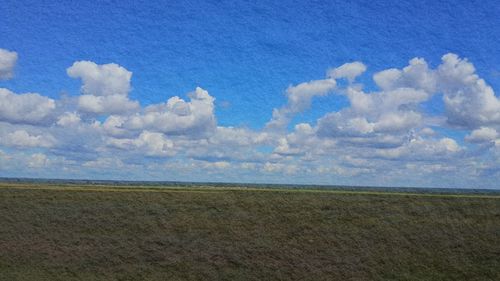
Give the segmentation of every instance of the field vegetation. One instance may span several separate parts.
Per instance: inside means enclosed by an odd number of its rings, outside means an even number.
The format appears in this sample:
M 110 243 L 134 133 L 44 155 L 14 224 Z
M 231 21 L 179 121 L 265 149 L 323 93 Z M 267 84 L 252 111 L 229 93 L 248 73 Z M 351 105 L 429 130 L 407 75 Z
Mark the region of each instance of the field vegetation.
M 287 190 L 212 188 L 151 188 L 99 186 L 60 186 L 47 184 L 3 183 L 0 187 L 0 280 L 482 280 L 500 280 L 500 197 L 496 194 L 453 194 L 365 192 L 334 190 Z

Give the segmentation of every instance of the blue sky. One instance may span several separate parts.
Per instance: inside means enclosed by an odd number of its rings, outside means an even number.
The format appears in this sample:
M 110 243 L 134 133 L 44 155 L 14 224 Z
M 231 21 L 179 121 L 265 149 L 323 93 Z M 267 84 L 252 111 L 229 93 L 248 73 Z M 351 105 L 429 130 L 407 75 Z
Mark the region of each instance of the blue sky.
M 366 94 L 384 92 L 373 80 L 374 73 L 393 68 L 404 69 L 412 58 L 423 58 L 432 72 L 447 63 L 441 58 L 448 53 L 456 54 L 462 62 L 473 65 L 475 71 L 469 74 L 485 81 L 496 94 L 500 86 L 500 37 L 500 5 L 494 1 L 439 3 L 435 1 L 316 1 L 280 1 L 276 3 L 245 1 L 182 1 L 167 3 L 163 1 L 103 1 L 97 4 L 92 1 L 6 1 L 0 7 L 0 48 L 18 54 L 11 77 L 0 80 L 0 88 L 8 89 L 14 97 L 0 102 L 6 105 L 25 93 L 36 93 L 55 102 L 54 112 L 42 121 L 17 119 L 5 113 L 0 115 L 3 159 L 17 159 L 0 167 L 0 176 L 89 177 L 97 176 L 90 163 L 118 161 L 124 165 L 123 172 L 101 168 L 98 178 L 178 179 L 167 174 L 181 175 L 183 171 L 186 180 L 197 179 L 199 173 L 179 168 L 178 163 L 191 163 L 199 169 L 215 170 L 199 180 L 295 182 L 286 172 L 296 175 L 298 182 L 311 183 L 396 185 L 465 186 L 480 184 L 485 187 L 493 187 L 498 175 L 497 121 L 495 106 L 467 109 L 444 101 L 446 97 L 454 97 L 462 89 L 470 99 L 477 100 L 469 82 L 451 86 L 444 74 L 438 74 L 436 88 L 425 88 L 429 95 L 426 99 L 399 104 L 406 110 L 390 108 L 383 112 L 362 112 L 350 108 L 355 97 L 347 94 L 349 88 L 361 88 Z M 83 137 L 74 127 L 59 129 L 57 122 L 64 113 L 74 113 L 87 127 L 96 122 L 103 124 L 113 115 L 126 119 L 135 114 L 144 115 L 147 106 L 163 103 L 176 95 L 189 103 L 189 95 L 197 86 L 205 90 L 215 99 L 212 112 L 215 123 L 206 120 L 181 132 L 153 125 L 139 128 L 122 125 L 130 133 L 110 134 L 84 131 L 103 141 L 88 149 L 76 144 L 70 150 L 66 136 Z M 114 63 L 132 74 L 126 90 L 118 93 L 139 104 L 125 113 L 114 110 L 84 108 L 79 100 L 81 96 L 103 97 L 103 92 L 84 92 L 82 79 L 89 74 L 81 69 L 71 78 L 67 70 L 77 61 L 89 61 L 98 66 Z M 420 148 L 414 148 L 398 159 L 380 159 L 380 140 L 374 138 L 405 137 L 410 132 L 428 148 L 446 138 L 457 142 L 460 153 L 439 159 L 414 159 Z M 304 82 L 326 79 L 328 70 L 356 61 L 361 62 L 367 69 L 351 83 L 342 77 L 336 78 L 336 86 L 323 93 L 313 93 L 298 110 L 288 107 L 287 90 Z M 207 153 L 199 152 L 199 146 L 184 146 L 186 141 L 200 142 L 200 133 L 207 127 L 233 128 L 232 135 L 250 139 L 263 138 L 260 142 L 241 141 L 231 149 L 245 155 L 256 154 L 248 159 L 222 152 L 209 155 L 217 149 L 205 147 Z M 401 130 L 364 131 L 363 137 L 343 132 L 328 132 L 318 120 L 322 118 L 325 128 L 364 117 L 372 127 L 379 121 L 388 119 L 392 110 L 403 116 L 417 112 L 421 117 Z M 143 132 L 162 134 L 163 140 L 172 141 L 172 154 L 164 151 L 153 157 L 144 150 L 147 145 L 137 141 Z M 438 170 L 431 178 L 422 171 L 408 171 L 410 179 L 376 177 L 384 169 L 394 170 L 398 167 L 428 166 Z M 17 131 L 25 131 L 29 137 L 52 139 L 43 145 L 13 145 L 10 140 Z M 326 132 L 303 140 L 294 139 L 295 124 L 310 124 L 313 131 Z M 282 109 L 286 131 L 271 131 L 266 124 L 272 120 L 273 109 Z M 34 154 L 46 159 L 47 166 L 29 169 L 29 160 Z M 317 138 L 329 148 L 315 153 L 307 146 Z M 418 83 L 405 78 L 398 87 L 422 90 Z M 294 152 L 279 153 L 280 139 L 297 148 Z M 372 145 L 363 145 L 364 153 L 358 156 L 359 138 Z M 402 148 L 406 145 L 395 141 L 383 147 Z M 477 169 L 476 173 L 460 176 L 459 170 Z M 478 114 L 474 122 L 466 122 L 465 114 Z M 245 172 L 235 170 L 238 165 L 254 167 Z M 340 118 L 325 118 L 329 114 L 342 111 Z M 479 178 L 487 175 L 492 181 L 481 184 Z M 208 142 L 217 136 L 202 132 Z M 374 162 L 375 167 L 356 161 L 352 159 Z M 131 147 L 143 147 L 131 156 Z M 420 133 L 432 128 L 433 134 Z M 456 165 L 457 161 L 465 163 L 463 167 Z M 127 149 L 122 148 L 127 139 Z M 350 161 L 360 165 L 346 164 Z

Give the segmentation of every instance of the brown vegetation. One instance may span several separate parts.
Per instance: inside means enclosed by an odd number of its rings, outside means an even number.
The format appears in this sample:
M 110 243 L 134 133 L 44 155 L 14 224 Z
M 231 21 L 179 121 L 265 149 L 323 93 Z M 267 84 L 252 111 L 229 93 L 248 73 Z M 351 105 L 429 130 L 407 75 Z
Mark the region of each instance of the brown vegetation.
M 166 190 L 162 192 L 143 192 L 139 190 L 123 192 L 56 190 L 0 188 L 0 280 L 500 280 L 500 197 L 487 198 L 377 194 L 323 192 L 235 190 Z

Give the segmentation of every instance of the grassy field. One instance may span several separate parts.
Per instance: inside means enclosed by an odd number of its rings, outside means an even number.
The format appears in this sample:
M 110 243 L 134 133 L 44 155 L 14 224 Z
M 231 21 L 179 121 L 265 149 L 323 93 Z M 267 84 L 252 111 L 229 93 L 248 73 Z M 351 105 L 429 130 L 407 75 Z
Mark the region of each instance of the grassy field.
M 0 280 L 500 280 L 500 197 L 493 195 L 395 193 L 375 192 L 230 189 L 170 188 L 166 189 L 114 188 L 107 186 L 67 187 L 6 183 L 0 185 Z

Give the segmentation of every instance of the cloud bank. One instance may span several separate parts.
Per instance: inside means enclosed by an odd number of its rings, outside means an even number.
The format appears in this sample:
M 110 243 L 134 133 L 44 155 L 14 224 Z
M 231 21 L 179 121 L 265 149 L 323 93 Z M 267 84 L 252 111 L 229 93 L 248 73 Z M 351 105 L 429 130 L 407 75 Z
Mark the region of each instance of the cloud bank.
M 81 80 L 80 92 L 64 100 L 51 98 L 35 93 L 18 93 L 0 87 L 0 176 L 40 176 L 70 178 L 115 178 L 145 180 L 248 181 L 294 183 L 472 187 L 493 187 L 500 178 L 499 160 L 500 150 L 500 101 L 490 86 L 476 73 L 473 63 L 452 53 L 443 56 L 439 65 L 432 69 L 423 58 L 413 58 L 403 69 L 389 68 L 373 73 L 374 89 L 368 89 L 356 81 L 368 70 L 362 62 L 351 62 L 326 70 L 326 77 L 289 86 L 285 91 L 286 103 L 269 113 L 270 120 L 259 129 L 218 125 L 215 102 L 217 96 L 199 86 L 188 93 L 165 93 L 165 102 L 144 106 L 131 98 L 133 72 L 115 63 L 100 64 L 90 61 L 75 61 L 66 71 L 69 78 Z M 337 94 L 346 98 L 348 105 L 336 111 L 328 112 L 313 122 L 300 122 L 300 114 L 312 109 L 313 99 Z M 0 79 L 12 79 L 17 53 L 0 49 Z M 437 99 L 443 101 L 442 113 L 429 112 L 424 104 Z
M 6 80 L 10 79 L 14 77 L 14 68 L 17 61 L 18 56 L 16 52 L 11 51 L 3 49 L 0 48 L 0 80 Z

